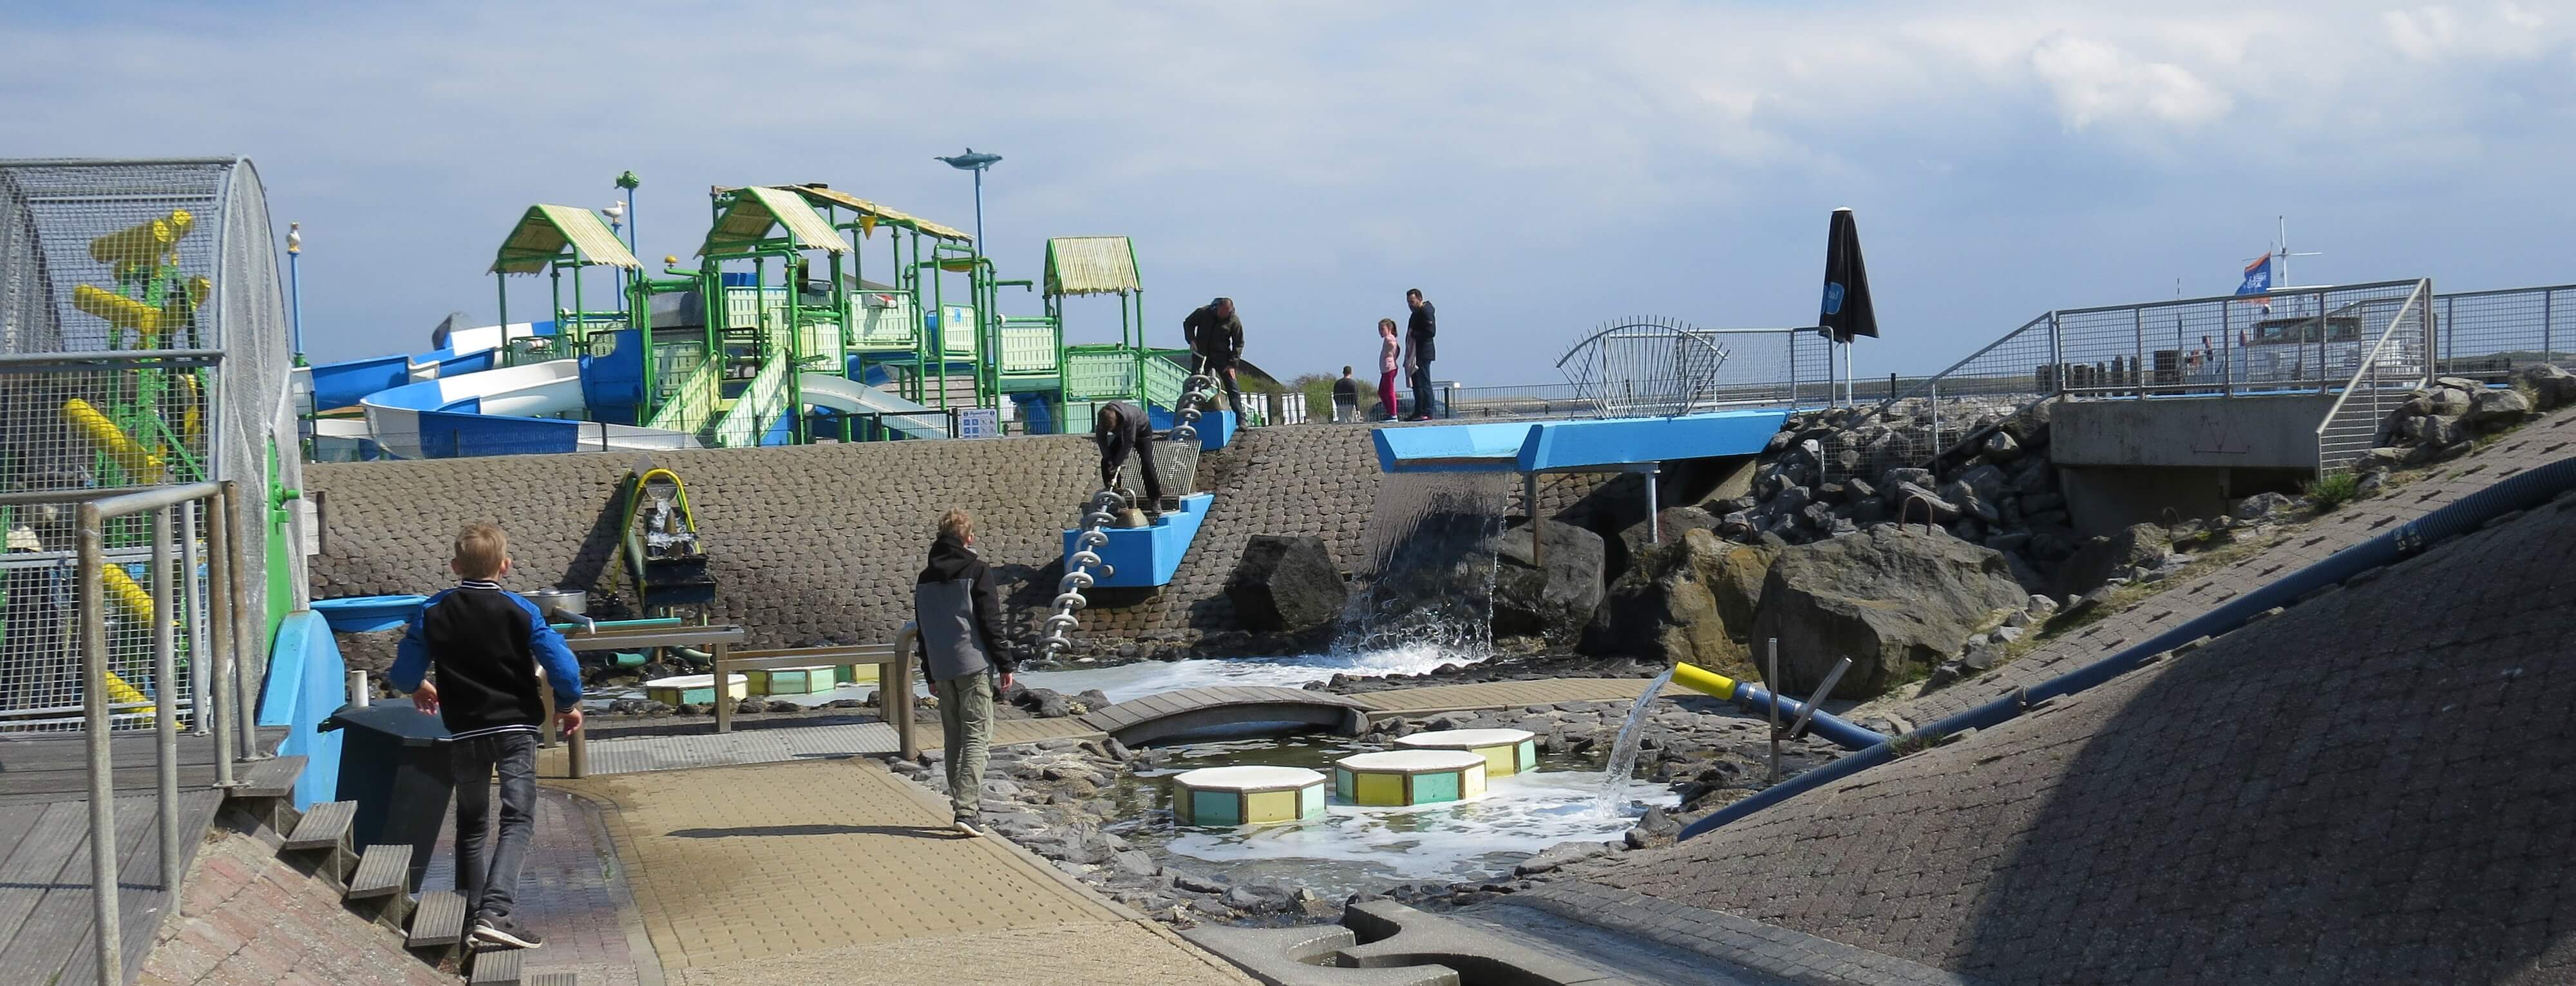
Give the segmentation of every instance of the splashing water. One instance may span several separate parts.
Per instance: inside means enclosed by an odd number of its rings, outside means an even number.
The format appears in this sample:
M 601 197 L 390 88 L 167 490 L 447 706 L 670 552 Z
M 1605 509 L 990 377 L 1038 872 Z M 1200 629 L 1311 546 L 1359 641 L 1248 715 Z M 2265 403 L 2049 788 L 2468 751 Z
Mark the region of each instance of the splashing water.
M 1652 703 L 1671 680 L 1678 669 L 1672 666 L 1650 682 L 1633 704 L 1617 737 L 1603 774 L 1594 805 L 1594 814 L 1608 816 L 1625 814 L 1630 793 L 1629 786 L 1640 751 L 1640 732 Z
M 1448 655 L 1453 663 L 1473 663 L 1491 656 L 1491 625 L 1498 539 L 1509 494 L 1507 477 L 1466 474 L 1402 474 L 1382 479 L 1368 535 L 1373 572 L 1365 588 L 1353 596 L 1344 613 L 1340 637 L 1332 649 L 1338 654 L 1429 650 Z

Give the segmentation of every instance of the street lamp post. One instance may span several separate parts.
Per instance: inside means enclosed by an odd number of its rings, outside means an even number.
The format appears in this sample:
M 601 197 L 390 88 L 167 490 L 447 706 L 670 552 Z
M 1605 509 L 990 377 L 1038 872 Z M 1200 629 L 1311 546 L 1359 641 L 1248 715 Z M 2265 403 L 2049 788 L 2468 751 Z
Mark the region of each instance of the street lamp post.
M 614 201 L 602 211 L 611 224 L 613 238 L 617 237 L 628 211 L 627 203 L 623 199 Z M 620 304 L 619 312 L 624 313 L 627 309 L 628 278 L 621 268 L 619 288 L 617 292 Z M 629 244 L 631 252 L 633 246 Z
M 290 312 L 291 344 L 294 366 L 306 366 L 305 352 L 302 343 L 299 264 L 301 248 L 300 223 L 290 221 L 290 228 L 286 238 L 289 261 L 290 296 L 291 306 Z
M 981 177 L 985 170 L 1003 159 L 997 154 L 974 152 L 970 146 L 963 154 L 952 156 L 940 156 L 935 158 L 957 169 L 971 171 L 974 176 L 976 223 L 976 245 L 979 256 L 984 248 L 984 232 L 982 228 Z

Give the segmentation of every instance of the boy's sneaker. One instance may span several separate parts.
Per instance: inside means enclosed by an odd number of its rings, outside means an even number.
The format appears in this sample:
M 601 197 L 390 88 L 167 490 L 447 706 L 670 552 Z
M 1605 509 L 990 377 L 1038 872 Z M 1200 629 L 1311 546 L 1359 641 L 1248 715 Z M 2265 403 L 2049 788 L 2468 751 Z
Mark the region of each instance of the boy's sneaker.
M 508 915 L 492 916 L 479 916 L 472 927 L 471 937 L 478 942 L 521 949 L 535 949 L 543 947 L 543 938 Z
M 952 822 L 954 830 L 964 837 L 972 838 L 984 835 L 985 831 L 980 819 L 961 817 Z

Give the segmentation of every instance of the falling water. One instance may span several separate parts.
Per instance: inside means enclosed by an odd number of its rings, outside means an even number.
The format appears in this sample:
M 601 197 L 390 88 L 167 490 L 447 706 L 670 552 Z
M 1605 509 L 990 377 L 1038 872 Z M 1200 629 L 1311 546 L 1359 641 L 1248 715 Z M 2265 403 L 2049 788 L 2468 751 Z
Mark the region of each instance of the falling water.
M 1650 682 L 1633 704 L 1617 737 L 1604 772 L 1595 803 L 1595 813 L 1605 815 L 1623 814 L 1627 808 L 1628 788 L 1640 751 L 1640 730 L 1647 717 L 1650 706 L 1673 677 L 1677 667 L 1671 667 Z
M 1398 474 L 1381 480 L 1367 543 L 1375 566 L 1365 588 L 1353 597 L 1344 614 L 1336 653 L 1428 651 L 1451 663 L 1471 663 L 1490 656 L 1496 551 L 1508 494 L 1508 477 L 1477 475 Z

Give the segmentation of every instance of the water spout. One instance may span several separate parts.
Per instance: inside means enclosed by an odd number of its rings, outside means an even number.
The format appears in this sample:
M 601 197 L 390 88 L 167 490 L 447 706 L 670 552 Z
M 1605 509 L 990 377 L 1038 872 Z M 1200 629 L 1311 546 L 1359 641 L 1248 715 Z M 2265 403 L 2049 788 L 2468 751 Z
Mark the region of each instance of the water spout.
M 1632 705 L 1612 749 L 1595 802 L 1594 813 L 1601 815 L 1624 815 L 1629 801 L 1626 793 L 1640 753 L 1641 731 L 1651 704 L 1674 677 L 1677 667 L 1670 667 L 1650 682 Z

